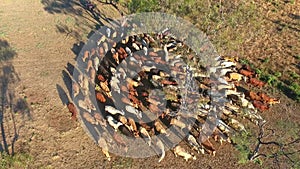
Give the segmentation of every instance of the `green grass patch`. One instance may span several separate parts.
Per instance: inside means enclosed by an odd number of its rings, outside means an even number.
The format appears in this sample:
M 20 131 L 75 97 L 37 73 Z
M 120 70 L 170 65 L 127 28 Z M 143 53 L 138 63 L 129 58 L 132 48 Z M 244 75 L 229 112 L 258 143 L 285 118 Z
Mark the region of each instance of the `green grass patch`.
M 226 53 L 226 51 L 239 51 L 244 42 L 251 37 L 253 38 L 260 35 L 261 31 L 262 19 L 260 16 L 260 12 L 255 3 L 244 0 L 234 3 L 227 1 L 208 1 L 182 0 L 122 0 L 121 3 L 129 9 L 130 13 L 143 12 L 147 12 L 151 11 L 169 13 L 183 18 L 188 20 L 208 35 L 209 35 L 212 42 L 220 53 Z M 239 29 L 243 27 L 247 29 Z M 249 35 L 252 31 L 253 33 Z
M 237 156 L 239 160 L 238 163 L 243 164 L 249 162 L 249 157 L 251 154 L 252 153 L 250 149 L 251 141 L 253 138 L 251 133 L 249 132 L 242 132 L 240 133 L 236 133 L 232 138 L 233 143 L 235 146 L 235 147 L 239 152 L 239 154 Z
M 273 87 L 277 85 L 278 84 L 278 80 L 277 76 L 276 76 L 272 74 L 265 73 L 261 73 L 260 78 L 262 80 L 266 82 L 268 82 L 266 83 L 270 86 L 274 86 Z
M 240 61 L 239 62 L 242 64 L 246 64 L 247 65 L 251 62 L 249 60 L 242 58 L 238 60 Z
M 300 102 L 300 94 L 299 85 L 296 83 L 292 83 L 293 85 L 283 83 L 281 80 L 277 85 L 276 87 L 282 92 L 290 98 L 298 102 Z
M 263 162 L 261 159 L 257 158 L 253 160 L 253 162 L 261 166 L 262 166 Z
M 290 75 L 290 77 L 294 79 L 298 79 L 300 77 L 299 74 L 295 73 L 296 72 L 291 72 Z
M 268 58 L 266 58 L 262 60 L 262 63 L 267 63 L 271 60 Z
M 65 20 L 66 25 L 67 24 L 74 25 L 75 23 L 75 19 L 71 17 L 67 17 Z
M 292 138 L 296 139 L 299 135 L 300 130 L 299 129 L 300 125 L 294 122 L 286 120 L 279 120 L 276 122 L 276 126 L 281 130 L 285 131 L 285 133 L 288 137 L 292 137 Z M 286 137 L 287 136 L 283 137 L 286 138 Z
M 254 39 L 264 34 L 261 27 L 264 24 L 261 9 L 254 3 L 244 0 L 233 3 L 229 1 L 205 1 L 183 0 L 120 0 L 120 3 L 129 9 L 130 13 L 155 11 L 156 12 L 163 12 L 175 15 L 186 19 L 196 26 L 210 37 L 210 39 L 220 54 L 225 54 L 229 51 L 245 51 L 241 49 L 246 41 L 252 41 L 248 38 Z M 283 82 L 283 74 L 280 72 L 272 72 L 259 66 L 256 70 L 249 60 L 245 59 L 240 59 L 241 64 L 248 64 L 255 70 L 261 80 L 267 82 L 269 86 L 279 90 L 292 99 L 300 101 L 300 95 L 297 86 L 289 86 Z M 269 3 L 272 9 L 279 10 L 284 6 L 284 3 L 274 0 L 269 0 Z M 270 62 L 270 58 L 262 59 L 262 65 L 268 66 Z M 299 79 L 299 75 L 291 74 L 293 79 Z M 239 53 L 239 55 L 244 55 L 244 53 Z
M 160 9 L 159 1 L 157 0 L 130 0 L 128 4 L 128 8 L 131 13 L 150 12 L 157 11 Z
M 6 32 L 0 31 L 0 38 L 5 38 L 7 36 Z
M 44 47 L 45 45 L 46 44 L 42 42 L 38 42 L 36 45 L 36 48 L 40 48 L 39 49 Z
M 112 165 L 112 169 L 127 169 L 132 167 L 132 165 L 133 159 L 129 158 L 118 158 L 118 159 L 114 161 Z
M 272 72 L 271 70 L 265 69 L 254 68 L 255 72 L 259 75 L 259 79 L 267 83 L 269 86 L 274 88 L 277 89 L 282 92 L 290 98 L 295 101 L 300 102 L 300 87 L 299 83 L 295 82 L 295 80 L 299 79 L 300 76 L 296 73 L 294 72 L 290 72 L 289 77 L 291 78 L 287 79 L 283 79 L 283 76 L 281 72 Z
M 1 153 L 1 156 L 0 169 L 15 168 L 28 168 L 29 164 L 33 161 L 33 159 L 29 154 L 23 153 L 19 153 L 12 156 L 5 153 Z
M 41 72 L 40 75 L 41 77 L 45 77 L 49 75 L 49 72 L 45 71 Z
M 300 95 L 300 85 L 298 83 L 294 82 L 290 85 L 290 88 L 296 93 L 294 94 Z

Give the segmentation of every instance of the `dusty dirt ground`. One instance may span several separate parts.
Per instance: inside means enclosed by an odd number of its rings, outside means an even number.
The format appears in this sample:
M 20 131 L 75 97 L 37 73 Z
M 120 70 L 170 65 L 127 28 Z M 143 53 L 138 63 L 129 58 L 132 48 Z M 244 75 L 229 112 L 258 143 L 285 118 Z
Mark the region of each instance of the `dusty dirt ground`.
M 159 164 L 157 156 L 144 159 L 132 159 L 114 156 L 111 162 L 107 161 L 99 148 L 88 136 L 78 122 L 72 121 L 65 104 L 70 99 L 68 71 L 75 62 L 76 55 L 84 43 L 86 38 L 97 23 L 90 14 L 81 7 L 79 3 L 61 3 L 51 4 L 52 1 L 18 0 L 2 0 L 0 6 L 0 38 L 6 40 L 16 53 L 15 58 L 9 63 L 10 73 L 21 79 L 15 83 L 11 84 L 11 89 L 14 93 L 14 100 L 21 102 L 15 114 L 15 119 L 18 137 L 14 145 L 14 151 L 27 153 L 32 157 L 32 161 L 28 164 L 27 168 L 262 168 L 286 168 L 284 160 L 280 166 L 275 166 L 272 159 L 267 159 L 262 166 L 253 163 L 239 164 L 237 155 L 238 151 L 228 144 L 219 147 L 215 158 L 208 155 L 198 155 L 198 160 L 186 162 L 180 158 L 176 158 L 172 152 L 168 152 L 164 160 Z M 273 53 L 271 60 L 281 59 L 277 62 L 271 62 L 273 68 L 278 66 L 277 70 L 284 69 L 291 69 L 299 74 L 300 70 L 298 66 L 286 66 L 300 63 L 294 56 L 300 55 L 299 45 L 300 33 L 299 7 L 298 13 L 294 13 L 295 19 L 289 17 L 288 9 L 282 9 L 282 15 L 278 17 L 270 14 L 270 18 L 281 19 L 285 22 L 292 22 L 292 27 L 284 27 L 289 30 L 283 33 L 276 31 L 279 22 L 266 22 L 270 29 L 268 36 L 263 37 L 252 43 L 248 42 L 243 53 L 249 53 L 245 57 L 260 65 L 256 58 L 263 58 L 269 53 Z M 287 121 L 298 125 L 300 121 L 299 109 L 300 105 L 282 93 L 273 92 L 273 95 L 281 98 L 281 104 L 275 106 L 263 115 L 270 123 L 266 124 L 277 131 L 270 139 L 278 139 L 285 136 L 287 128 L 280 128 L 274 124 L 279 121 Z M 120 17 L 120 13 L 112 6 L 108 4 L 99 4 L 98 7 L 104 18 Z M 7 133 L 7 141 L 12 140 L 14 133 L 10 127 Z M 7 115 L 5 124 L 12 124 L 12 116 Z M 289 53 L 290 45 L 296 48 Z M 269 151 L 265 147 L 262 151 Z M 294 138 L 285 138 L 289 141 Z M 270 145 L 270 149 L 276 149 Z M 105 25 L 105 20 L 101 20 Z M 296 134 L 300 135 L 299 130 Z M 120 7 L 121 11 L 125 10 Z M 4 63 L 1 68 L 5 67 Z M 279 54 L 276 50 L 280 50 Z

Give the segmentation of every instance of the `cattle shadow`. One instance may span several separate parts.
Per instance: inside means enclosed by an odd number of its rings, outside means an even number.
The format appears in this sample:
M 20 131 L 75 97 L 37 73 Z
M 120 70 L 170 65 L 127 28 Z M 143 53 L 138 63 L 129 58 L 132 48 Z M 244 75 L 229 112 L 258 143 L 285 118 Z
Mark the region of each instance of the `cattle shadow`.
M 277 85 L 277 88 L 281 91 L 289 98 L 298 102 L 300 102 L 300 96 L 296 91 L 291 88 L 292 84 L 292 82 L 288 80 L 283 80 L 282 82 Z
M 7 61 L 7 60 L 11 60 L 16 54 L 16 52 L 11 48 L 9 44 L 6 40 L 1 40 L 0 38 L 0 62 Z
M 44 6 L 44 10 L 52 14 L 63 14 L 72 17 L 76 29 L 73 27 L 64 23 L 56 24 L 56 28 L 57 32 L 65 35 L 65 38 L 72 37 L 77 40 L 77 43 L 74 43 L 70 50 L 75 54 L 74 60 L 77 61 L 79 55 L 81 51 L 85 44 L 83 40 L 82 32 L 85 32 L 84 38 L 90 38 L 95 32 L 103 26 L 114 25 L 119 24 L 111 18 L 107 17 L 105 14 L 100 11 L 98 7 L 103 7 L 100 5 L 110 5 L 118 11 L 121 16 L 123 16 L 123 14 L 116 4 L 111 1 L 106 1 L 94 0 L 93 2 L 95 6 L 93 10 L 89 9 L 86 4 L 88 2 L 85 0 L 40 0 Z M 56 84 L 56 89 L 62 104 L 65 105 L 69 103 L 69 102 L 73 102 L 72 97 L 72 84 L 75 78 L 73 76 L 73 72 L 76 71 L 76 63 L 74 64 L 68 62 L 63 71 L 62 69 L 62 79 L 64 83 L 63 86 L 59 84 Z M 93 24 L 89 25 L 85 24 L 85 20 Z M 90 30 L 86 29 L 87 25 Z
M 57 84 L 56 87 L 57 90 L 61 101 L 63 105 L 67 105 L 70 101 L 68 96 L 64 89 L 62 88 L 63 87 Z
M 72 52 L 76 55 L 75 60 L 77 60 L 77 56 L 78 56 L 82 48 L 84 47 L 85 43 L 81 41 L 78 43 L 73 44 L 73 47 L 71 49 Z
M 65 105 L 72 101 L 72 89 L 73 77 L 73 73 L 76 68 L 74 67 L 76 66 L 69 62 L 68 62 L 65 67 L 65 70 L 62 70 L 62 78 L 65 86 L 67 90 L 64 90 L 63 87 L 58 84 L 56 84 L 57 91 L 61 100 L 63 105 Z M 73 46 L 71 49 L 71 50 L 75 55 L 75 56 L 74 60 L 76 61 L 79 54 L 81 50 L 85 44 L 81 40 L 79 43 L 73 44 Z

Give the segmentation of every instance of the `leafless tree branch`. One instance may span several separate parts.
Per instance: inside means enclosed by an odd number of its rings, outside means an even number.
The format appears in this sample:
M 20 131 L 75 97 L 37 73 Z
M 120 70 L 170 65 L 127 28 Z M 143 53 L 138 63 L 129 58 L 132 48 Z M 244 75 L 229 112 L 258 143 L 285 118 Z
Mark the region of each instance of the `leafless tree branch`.
M 291 152 L 286 152 L 289 150 L 286 150 L 287 146 L 291 146 L 292 145 L 300 142 L 300 137 L 288 143 L 282 143 L 274 141 L 271 141 L 265 142 L 261 140 L 266 138 L 271 134 L 266 135 L 265 132 L 264 127 L 266 123 L 264 123 L 259 125 L 259 133 L 257 139 L 258 142 L 257 143 L 255 148 L 253 152 L 249 157 L 249 160 L 252 161 L 258 158 L 259 157 L 264 156 L 262 157 L 274 158 L 274 161 L 273 161 L 279 168 L 279 160 L 280 156 L 282 156 L 286 157 L 293 165 L 296 161 L 291 158 L 290 156 L 300 152 L 300 150 L 298 150 Z M 265 154 L 259 153 L 259 151 L 262 145 L 271 145 L 269 144 L 277 146 L 279 149 L 280 150 L 276 152 L 269 155 Z M 270 135 L 274 135 L 275 133 L 276 132 L 272 129 L 266 129 L 272 131 L 272 134 Z

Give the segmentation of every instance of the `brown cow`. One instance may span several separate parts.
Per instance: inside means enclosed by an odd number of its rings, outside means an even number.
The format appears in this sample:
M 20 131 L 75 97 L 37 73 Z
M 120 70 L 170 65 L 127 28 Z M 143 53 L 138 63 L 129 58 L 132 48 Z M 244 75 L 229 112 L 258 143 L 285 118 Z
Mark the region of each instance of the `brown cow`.
M 215 148 L 209 139 L 204 140 L 206 141 L 201 142 L 201 143 L 205 148 L 209 154 L 215 156 L 216 152 L 216 149 Z
M 100 74 L 97 76 L 97 77 L 100 82 L 105 82 L 106 80 L 104 76 Z
M 98 92 L 96 94 L 96 99 L 102 103 L 106 102 L 106 98 L 105 97 L 102 93 Z
M 78 113 L 76 108 L 74 104 L 70 102 L 67 104 L 68 109 L 71 114 L 72 120 L 77 120 L 77 115 Z
M 269 97 L 267 94 L 263 93 L 262 94 L 261 92 L 257 94 L 262 98 L 262 101 L 271 105 L 273 104 L 280 103 L 280 100 L 278 99 Z
M 266 83 L 263 82 L 255 78 L 250 78 L 249 82 L 250 80 L 250 84 L 254 85 L 255 86 L 261 87 L 265 86 Z
M 263 103 L 260 101 L 254 100 L 253 103 L 254 107 L 255 107 L 262 111 L 265 111 L 269 109 L 269 106 L 268 105 Z
M 255 73 L 247 70 L 241 69 L 240 68 L 239 73 L 245 76 L 250 78 L 253 77 L 253 76 Z
M 249 98 L 250 96 L 250 99 L 254 101 L 254 100 L 261 101 L 262 101 L 262 99 L 258 94 L 257 96 L 256 92 L 250 91 L 246 93 Z
M 251 72 L 254 72 L 252 68 L 248 65 L 246 65 L 246 64 L 242 66 L 242 69 L 244 69 Z

